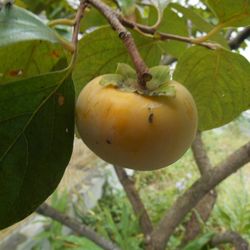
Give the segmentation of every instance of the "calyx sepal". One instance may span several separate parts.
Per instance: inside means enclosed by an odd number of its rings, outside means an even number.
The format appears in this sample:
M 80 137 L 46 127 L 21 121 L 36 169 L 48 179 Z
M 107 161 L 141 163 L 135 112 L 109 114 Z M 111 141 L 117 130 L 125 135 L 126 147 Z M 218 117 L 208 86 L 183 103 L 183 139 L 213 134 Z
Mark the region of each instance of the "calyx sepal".
M 162 65 L 157 66 L 150 68 L 148 73 L 152 76 L 152 79 L 146 83 L 146 89 L 141 89 L 138 83 L 136 71 L 132 67 L 127 64 L 119 63 L 115 74 L 109 74 L 103 75 L 101 81 L 100 79 L 100 84 L 104 86 L 113 86 L 118 88 L 122 91 L 138 93 L 142 95 L 153 96 L 165 96 L 174 97 L 176 94 L 175 88 L 169 85 L 170 79 L 170 71 L 168 66 Z

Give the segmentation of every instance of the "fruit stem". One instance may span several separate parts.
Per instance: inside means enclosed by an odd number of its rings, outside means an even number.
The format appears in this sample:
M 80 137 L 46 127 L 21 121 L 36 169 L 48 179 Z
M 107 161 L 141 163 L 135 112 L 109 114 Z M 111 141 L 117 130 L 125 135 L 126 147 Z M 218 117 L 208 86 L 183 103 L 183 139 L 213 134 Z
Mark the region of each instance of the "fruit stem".
M 111 9 L 104 3 L 98 0 L 87 0 L 87 2 L 93 6 L 101 12 L 109 22 L 112 27 L 118 32 L 120 38 L 124 43 L 125 47 L 126 47 L 133 62 L 134 63 L 137 74 L 139 86 L 141 89 L 146 90 L 147 88 L 145 83 L 153 77 L 149 74 L 149 70 L 147 66 L 143 60 L 137 48 L 134 40 L 130 32 L 128 32 L 126 28 L 122 25 L 118 17 L 117 18 L 117 13 Z

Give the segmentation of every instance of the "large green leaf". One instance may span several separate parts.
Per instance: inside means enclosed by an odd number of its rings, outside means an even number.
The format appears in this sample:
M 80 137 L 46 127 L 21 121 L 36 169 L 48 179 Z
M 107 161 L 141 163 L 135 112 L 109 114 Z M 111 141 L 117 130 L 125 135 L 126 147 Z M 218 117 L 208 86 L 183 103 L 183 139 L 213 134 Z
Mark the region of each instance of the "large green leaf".
M 184 36 L 188 36 L 187 24 L 184 18 L 180 17 L 169 7 L 167 7 L 164 11 L 163 18 L 161 24 L 157 30 L 160 31 L 172 34 Z M 176 57 L 178 57 L 183 53 L 187 46 L 187 44 L 182 42 L 174 41 L 166 41 L 163 43 L 163 47 L 166 53 Z
M 0 229 L 4 228 L 22 219 L 34 211 L 54 190 L 58 184 L 70 159 L 72 148 L 74 129 L 74 89 L 72 81 L 67 70 L 63 71 L 59 71 L 0 85 L 0 179 Z
M 199 129 L 204 130 L 211 129 L 226 124 L 235 118 L 243 111 L 250 107 L 250 63 L 241 55 L 222 49 L 214 50 L 215 51 L 195 46 L 188 49 L 178 62 L 174 75 L 174 79 L 185 85 L 193 95 L 197 105 L 199 116 Z
M 57 63 L 59 59 L 65 56 L 65 53 L 55 33 L 33 14 L 21 8 L 13 6 L 9 9 L 4 8 L 0 13 L 0 84 L 10 81 L 28 77 L 47 72 Z
M 225 24 L 225 27 L 234 27 L 249 26 L 250 24 L 250 0 L 207 0 L 205 1 L 219 19 L 219 22 Z
M 187 8 L 177 3 L 171 3 L 170 6 L 173 9 L 184 15 L 185 18 L 191 21 L 194 26 L 199 30 L 202 32 L 206 32 L 207 33 L 213 29 L 214 27 L 213 25 L 205 21 L 203 18 L 190 8 L 187 7 Z M 217 33 L 210 37 L 210 40 L 215 41 L 219 43 L 225 47 L 229 47 L 228 46 L 226 39 L 219 33 Z
M 73 73 L 73 78 L 77 94 L 82 89 L 85 84 L 95 77 L 102 74 L 110 73 L 114 73 L 117 67 L 117 63 L 127 63 L 132 65 L 130 57 L 124 45 L 116 32 L 115 32 L 109 27 L 102 27 L 86 35 L 80 40 L 78 57 L 75 69 Z M 149 67 L 160 64 L 161 53 L 164 51 L 160 47 L 160 42 L 152 39 L 146 38 L 136 33 L 133 33 L 134 38 L 140 51 L 143 58 L 145 60 Z

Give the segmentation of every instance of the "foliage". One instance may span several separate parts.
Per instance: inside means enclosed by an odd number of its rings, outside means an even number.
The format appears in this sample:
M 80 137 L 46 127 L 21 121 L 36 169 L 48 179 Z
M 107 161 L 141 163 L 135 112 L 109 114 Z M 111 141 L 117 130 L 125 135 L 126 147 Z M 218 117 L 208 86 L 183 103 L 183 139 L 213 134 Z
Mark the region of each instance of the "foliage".
M 57 250 L 68 250 L 72 249 L 77 250 L 83 249 L 94 250 L 101 250 L 101 248 L 97 246 L 89 240 L 83 237 L 79 237 L 71 234 L 67 234 L 64 226 L 60 223 L 56 221 L 48 219 L 47 223 L 46 230 L 35 237 L 34 240 L 38 243 L 31 249 L 35 250 L 39 250 L 43 249 L 43 242 L 46 240 L 49 244 L 50 249 Z M 54 208 L 63 213 L 68 211 L 68 206 L 69 198 L 67 192 L 64 192 L 58 195 L 58 192 L 54 192 L 51 198 L 51 204 Z
M 86 18 L 81 21 L 81 38 L 78 49 L 74 55 L 78 59 L 71 61 L 71 55 L 75 45 L 66 39 L 69 35 L 69 29 L 63 26 L 65 22 L 72 25 L 76 10 L 65 0 L 58 1 L 50 0 L 43 1 L 17 0 L 16 4 L 21 7 L 7 5 L 2 7 L 0 11 L 0 165 L 0 229 L 4 228 L 22 219 L 32 212 L 54 191 L 60 180 L 69 161 L 73 146 L 74 126 L 74 98 L 89 80 L 100 74 L 114 73 L 118 63 L 127 63 L 133 66 L 130 56 L 119 38 L 96 9 L 88 8 Z M 250 90 L 250 63 L 237 51 L 229 52 L 225 36 L 227 29 L 238 32 L 240 28 L 250 26 L 250 0 L 202 0 L 202 8 L 168 1 L 159 6 L 160 1 L 117 1 L 107 0 L 106 3 L 116 11 L 119 7 L 125 17 L 151 26 L 156 31 L 152 34 L 145 34 L 137 29 L 130 29 L 140 53 L 150 68 L 165 62 L 166 57 L 175 57 L 178 61 L 173 77 L 186 85 L 195 98 L 199 112 L 199 129 L 204 130 L 215 128 L 230 122 L 249 108 Z M 166 32 L 184 37 L 191 47 L 177 39 L 161 40 L 160 32 Z M 203 41 L 213 45 L 213 51 L 200 46 Z M 59 18 L 63 18 L 59 26 L 55 29 L 52 22 Z M 106 218 L 110 219 L 107 211 Z

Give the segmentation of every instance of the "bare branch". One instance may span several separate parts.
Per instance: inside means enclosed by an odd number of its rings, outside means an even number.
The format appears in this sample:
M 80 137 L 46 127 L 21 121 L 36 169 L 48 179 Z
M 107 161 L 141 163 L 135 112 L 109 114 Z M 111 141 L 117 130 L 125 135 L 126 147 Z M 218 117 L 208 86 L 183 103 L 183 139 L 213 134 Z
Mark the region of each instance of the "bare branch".
M 202 175 L 204 175 L 208 170 L 212 168 L 212 166 L 208 157 L 206 151 L 203 141 L 202 142 L 201 132 L 198 132 L 194 141 L 192 145 L 192 150 L 195 161 L 198 167 L 201 174 Z
M 44 203 L 37 209 L 37 213 L 51 218 L 65 225 L 71 229 L 79 235 L 86 237 L 94 242 L 98 245 L 106 250 L 122 250 L 119 248 L 113 243 L 107 240 L 101 236 L 97 234 L 97 233 L 87 226 L 78 222 L 78 221 L 58 211 L 52 207 Z
M 235 50 L 239 48 L 242 43 L 246 39 L 249 37 L 250 37 L 250 26 L 244 29 L 240 32 L 233 38 L 229 41 L 229 47 L 232 49 L 230 50 Z
M 210 244 L 212 247 L 215 247 L 222 244 L 226 244 L 229 243 L 234 245 L 235 249 L 236 250 L 250 250 L 249 245 L 246 240 L 241 237 L 238 233 L 234 232 L 230 231 L 232 232 L 227 232 L 219 234 L 214 236 L 211 241 Z
M 182 241 L 180 248 L 181 249 L 191 240 L 192 240 L 200 233 L 202 228 L 201 223 L 205 223 L 208 219 L 210 215 L 216 201 L 217 196 L 216 191 L 212 190 L 202 198 L 195 207 L 190 219 L 185 226 L 185 234 Z M 202 176 L 206 174 L 212 167 L 203 142 L 201 136 L 201 132 L 198 132 L 194 141 L 192 145 L 192 150 L 195 161 L 197 165 Z
M 224 161 L 214 168 L 207 171 L 206 175 L 203 176 L 194 183 L 183 195 L 178 198 L 170 210 L 166 214 L 152 234 L 153 239 L 156 249 L 160 250 L 165 249 L 166 242 L 167 242 L 177 226 L 179 225 L 184 218 L 196 205 L 204 196 L 218 184 L 233 173 L 237 171 L 241 167 L 250 161 L 250 141 L 248 143 L 241 147 L 225 159 Z
M 120 38 L 121 38 L 125 45 L 133 62 L 135 66 L 138 77 L 139 84 L 142 89 L 146 89 L 146 82 L 150 80 L 152 78 L 150 74 L 148 73 L 149 71 L 147 66 L 143 60 L 137 48 L 133 38 L 130 32 L 128 32 L 126 28 L 122 25 L 117 16 L 117 14 L 104 3 L 98 0 L 88 0 L 88 2 L 96 8 L 104 15 L 111 25 L 118 33 Z
M 147 239 L 153 230 L 153 227 L 151 221 L 145 208 L 142 201 L 141 200 L 138 193 L 135 188 L 134 183 L 128 176 L 123 168 L 115 166 L 114 167 L 117 175 L 126 193 L 136 215 L 137 216 L 138 216 L 141 228 L 146 238 Z

